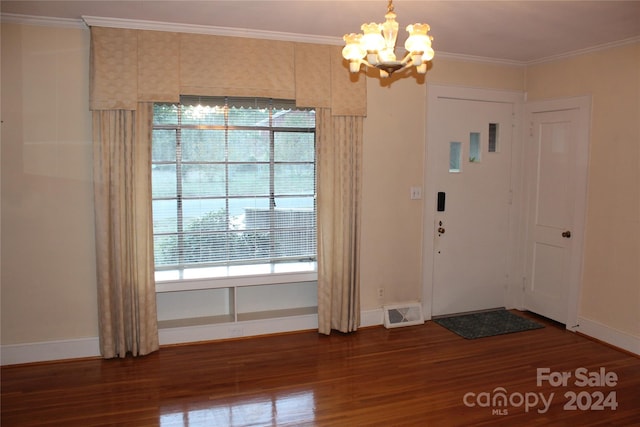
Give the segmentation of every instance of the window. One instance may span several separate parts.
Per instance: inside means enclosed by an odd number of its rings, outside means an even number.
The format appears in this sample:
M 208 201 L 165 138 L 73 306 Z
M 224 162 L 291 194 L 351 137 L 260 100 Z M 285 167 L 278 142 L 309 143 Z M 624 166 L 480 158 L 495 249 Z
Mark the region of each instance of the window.
M 152 147 L 152 194 L 156 281 L 309 271 L 316 270 L 315 125 L 315 110 L 296 108 L 293 101 L 247 98 L 214 98 L 182 97 L 179 104 L 154 104 Z
M 498 152 L 498 124 L 496 123 L 489 123 L 488 140 L 488 152 Z
M 473 163 L 476 162 L 480 162 L 481 158 L 481 154 L 480 133 L 478 132 L 471 132 L 469 140 L 469 162 Z
M 461 171 L 460 167 L 462 151 L 461 142 L 450 142 L 449 149 L 449 172 L 453 173 L 457 173 Z

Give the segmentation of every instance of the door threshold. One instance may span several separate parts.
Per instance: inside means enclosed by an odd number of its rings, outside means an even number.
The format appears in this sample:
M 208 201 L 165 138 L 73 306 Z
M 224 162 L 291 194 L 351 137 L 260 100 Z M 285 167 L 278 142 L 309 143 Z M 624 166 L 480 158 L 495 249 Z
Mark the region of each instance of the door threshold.
M 504 307 L 494 307 L 496 308 L 491 308 L 478 310 L 474 310 L 470 311 L 454 313 L 432 316 L 431 319 L 435 319 L 444 318 L 462 315 L 481 313 L 489 312 L 503 309 L 501 310 L 507 309 Z

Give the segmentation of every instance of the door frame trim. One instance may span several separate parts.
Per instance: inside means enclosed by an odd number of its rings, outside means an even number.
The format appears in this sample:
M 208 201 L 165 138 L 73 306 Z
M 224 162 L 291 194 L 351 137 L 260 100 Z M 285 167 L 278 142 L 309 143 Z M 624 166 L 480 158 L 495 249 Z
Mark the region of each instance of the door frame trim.
M 524 119 L 527 124 L 523 129 L 530 129 L 532 114 L 568 110 L 578 110 L 578 117 L 577 138 L 579 150 L 576 150 L 576 188 L 574 204 L 572 241 L 571 254 L 569 269 L 569 285 L 566 329 L 574 331 L 578 330 L 578 311 L 583 279 L 584 259 L 584 246 L 586 231 L 586 219 L 588 191 L 589 184 L 588 180 L 592 99 L 590 95 L 580 96 L 556 99 L 551 99 L 528 102 L 524 105 Z M 528 203 L 530 199 L 530 185 L 525 185 L 525 206 L 522 241 L 528 246 L 528 226 L 532 208 Z M 529 178 L 528 174 L 532 165 L 528 163 L 523 163 L 525 180 Z M 529 260 L 525 258 L 522 273 L 523 280 L 529 280 L 526 276 L 526 264 Z M 522 308 L 527 310 L 523 285 L 522 294 Z M 530 137 L 527 135 L 523 135 L 523 140 Z
M 434 181 L 434 164 L 431 159 L 430 152 L 430 141 L 434 138 L 431 124 L 434 122 L 432 112 L 439 98 L 482 101 L 489 102 L 512 103 L 514 107 L 514 111 L 511 156 L 511 185 L 514 196 L 510 212 L 509 239 L 510 245 L 516 248 L 518 243 L 518 231 L 520 204 L 519 200 L 515 195 L 520 193 L 521 177 L 520 159 L 522 146 L 520 128 L 522 120 L 522 107 L 524 103 L 524 92 L 427 83 L 424 176 L 423 219 L 422 276 L 422 297 L 423 313 L 425 320 L 430 320 L 432 316 L 433 290 L 434 245 L 435 231 L 433 225 L 435 220 L 437 185 Z M 511 278 L 519 273 L 517 256 L 508 261 L 508 273 Z M 509 297 L 509 288 L 505 294 L 505 306 L 513 307 Z

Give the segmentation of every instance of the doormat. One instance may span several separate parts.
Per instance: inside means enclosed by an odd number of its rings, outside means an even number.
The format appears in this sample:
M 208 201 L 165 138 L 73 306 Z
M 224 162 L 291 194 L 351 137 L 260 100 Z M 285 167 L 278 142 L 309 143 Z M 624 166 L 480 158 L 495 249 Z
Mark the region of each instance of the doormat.
M 435 319 L 433 321 L 459 335 L 467 339 L 474 339 L 518 332 L 542 328 L 544 325 L 518 315 L 504 309 L 483 312 L 479 312 Z

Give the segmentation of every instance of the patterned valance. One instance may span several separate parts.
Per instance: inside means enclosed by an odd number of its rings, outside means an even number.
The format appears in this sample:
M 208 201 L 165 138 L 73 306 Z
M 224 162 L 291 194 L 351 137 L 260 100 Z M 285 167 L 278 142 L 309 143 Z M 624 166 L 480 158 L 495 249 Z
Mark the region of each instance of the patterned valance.
M 298 107 L 330 108 L 334 116 L 366 116 L 366 85 L 364 75 L 354 76 L 348 72 L 348 66 L 343 63 L 339 46 L 196 34 L 98 27 L 91 27 L 91 72 L 90 105 L 92 110 L 136 109 L 138 102 L 178 102 L 180 95 L 265 97 L 296 100 Z

